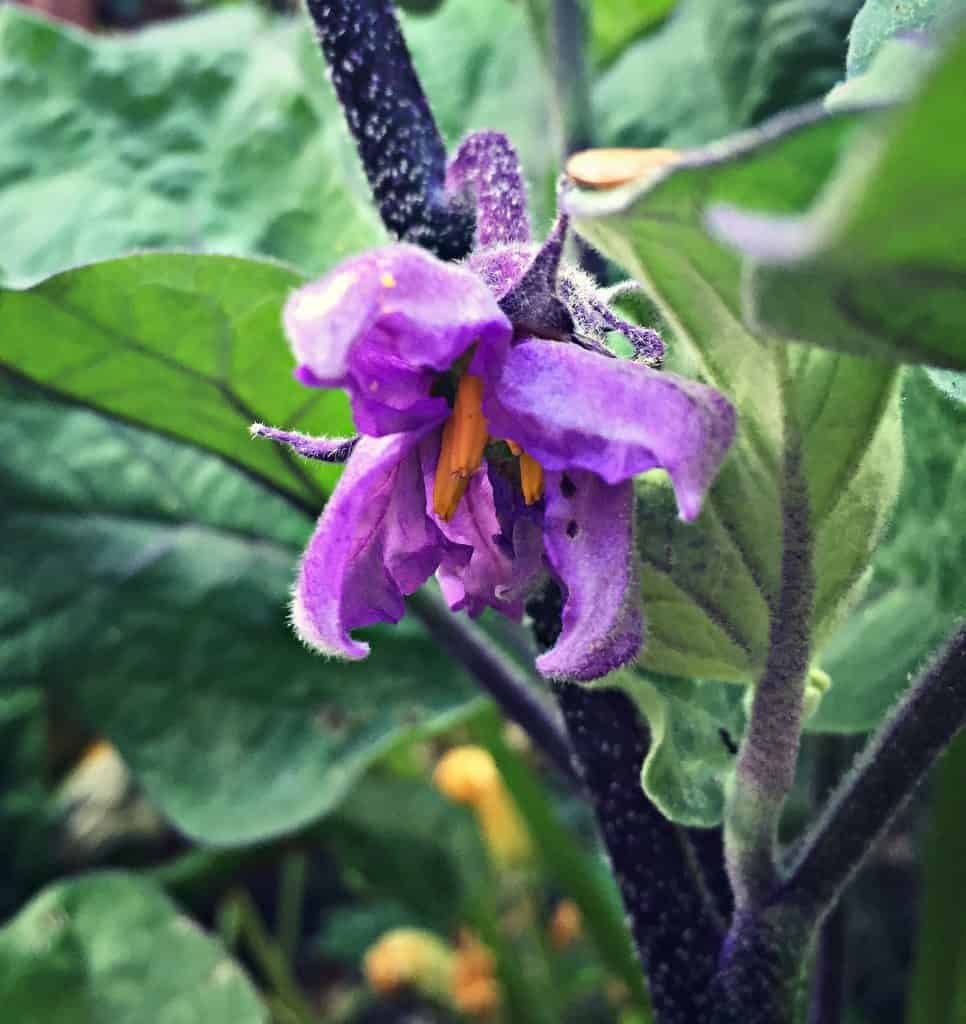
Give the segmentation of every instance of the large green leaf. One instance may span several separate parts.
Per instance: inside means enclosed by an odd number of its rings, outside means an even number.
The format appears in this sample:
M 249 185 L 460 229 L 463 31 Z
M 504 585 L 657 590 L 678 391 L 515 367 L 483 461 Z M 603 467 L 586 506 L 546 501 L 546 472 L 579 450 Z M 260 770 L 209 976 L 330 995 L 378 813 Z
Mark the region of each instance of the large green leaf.
M 589 12 L 591 43 L 591 51 L 597 62 L 602 65 L 610 63 L 636 39 L 651 30 L 663 20 L 675 7 L 677 0 L 636 0 L 632 4 L 622 0 L 595 0 Z
M 862 0 L 708 0 L 711 11 L 709 41 L 714 65 L 737 126 L 753 125 L 778 112 L 824 95 L 841 78 L 849 28 Z
M 966 178 L 966 138 L 948 128 L 959 120 L 966 87 L 966 33 L 959 34 L 916 96 L 896 116 L 871 119 L 865 135 L 855 141 L 838 173 L 813 208 L 802 216 L 777 217 L 752 195 L 737 203 L 726 199 L 709 215 L 716 232 L 748 257 L 746 292 L 748 317 L 766 330 L 838 350 L 894 361 L 922 362 L 952 369 L 966 370 L 966 196 L 961 184 Z
M 38 682 L 117 746 L 154 803 L 186 833 L 215 844 L 250 842 L 298 828 L 336 805 L 367 766 L 402 737 L 441 726 L 470 707 L 474 696 L 464 676 L 441 658 L 435 645 L 412 623 L 373 632 L 371 659 L 353 665 L 322 659 L 299 646 L 287 622 L 287 602 L 297 557 L 312 523 L 284 501 L 212 456 L 78 408 L 67 407 L 16 390 L 4 398 L 0 427 L 0 485 L 4 494 L 0 562 L 0 674 L 9 684 Z
M 807 727 L 812 731 L 857 732 L 874 728 L 908 684 L 909 677 L 948 634 L 966 604 L 966 584 L 961 567 L 966 559 L 966 542 L 961 525 L 966 504 L 966 411 L 929 386 L 922 371 L 908 373 L 902 400 L 907 453 L 902 488 L 890 529 L 874 558 L 873 577 L 863 603 L 834 636 L 820 658 L 833 683 Z
M 214 939 L 207 936 L 148 881 L 119 873 L 104 873 L 52 885 L 35 897 L 0 933 L 0 1001 L 9 1020 L 24 1024 L 148 1024 L 267 1024 L 269 1016 L 248 979 Z
M 24 686 L 0 692 L 0 832 L 4 837 L 4 855 L 0 873 L 0 920 L 12 911 L 31 888 L 39 883 L 51 866 L 52 808 L 45 783 L 48 774 L 45 705 L 40 688 Z
M 278 255 L 317 270 L 384 237 L 365 190 L 332 93 L 300 27 L 239 6 L 122 36 L 90 36 L 7 5 L 0 13 L 0 227 L 5 240 L 0 267 L 10 278 L 31 279 L 74 265 L 147 247 Z
M 281 307 L 290 290 L 302 281 L 296 273 L 277 264 L 226 257 L 179 254 L 145 254 L 88 266 L 52 277 L 25 291 L 0 291 L 0 364 L 62 395 L 213 450 L 273 483 L 311 507 L 321 506 L 326 486 L 336 478 L 337 468 L 305 463 L 272 445 L 251 442 L 247 428 L 256 420 L 317 433 L 342 434 L 352 432 L 346 399 L 337 391 L 308 391 L 292 379 L 292 358 L 281 329 Z
M 26 13 L 15 4 L 0 8 L 0 230 L 6 242 L 0 257 L 0 276 L 19 284 L 73 266 L 138 250 L 181 247 L 195 251 L 276 256 L 314 273 L 384 238 L 307 17 L 273 18 L 250 6 L 235 6 L 121 36 L 94 36 Z M 558 156 L 546 139 L 547 87 L 533 71 L 538 59 L 520 9 L 508 0 L 450 0 L 432 17 L 406 19 L 408 41 L 447 140 L 453 144 L 470 128 L 501 127 L 520 145 L 532 182 L 545 183 Z
M 763 666 L 769 618 L 778 591 L 780 550 L 779 471 L 783 434 L 783 404 L 794 394 L 793 418 L 801 424 L 815 538 L 816 600 L 814 627 L 819 644 L 828 636 L 861 580 L 894 500 L 901 466 L 901 437 L 894 369 L 887 365 L 785 343 L 752 333 L 741 320 L 741 260 L 708 236 L 702 218 L 707 203 L 741 199 L 775 210 L 790 211 L 807 206 L 826 179 L 854 122 L 849 116 L 823 119 L 798 118 L 754 135 L 688 154 L 677 166 L 610 194 L 576 194 L 570 201 L 580 231 L 642 281 L 674 329 L 680 347 L 700 375 L 735 401 L 739 415 L 739 435 L 696 525 L 679 523 L 665 482 L 644 478 L 639 485 L 639 546 L 644 562 L 643 587 L 649 629 L 643 661 L 645 668 L 670 675 L 737 681 L 753 680 Z
M 712 67 L 707 38 L 710 31 L 706 0 L 681 0 L 667 23 L 627 49 L 601 77 L 594 91 L 595 140 L 599 145 L 644 146 L 682 146 L 707 142 L 727 132 L 733 125 Z

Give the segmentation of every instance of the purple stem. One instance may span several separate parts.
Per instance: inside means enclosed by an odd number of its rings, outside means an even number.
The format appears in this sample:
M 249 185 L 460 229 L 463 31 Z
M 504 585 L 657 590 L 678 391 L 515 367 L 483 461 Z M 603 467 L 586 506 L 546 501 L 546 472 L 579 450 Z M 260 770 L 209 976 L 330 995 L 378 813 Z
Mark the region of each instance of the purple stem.
M 855 766 L 837 788 L 823 812 L 804 839 L 781 887 L 781 903 L 796 907 L 812 919 L 820 920 L 829 910 L 935 760 L 966 723 L 966 623 L 961 624 L 860 754 Z
M 411 58 L 391 4 L 386 0 L 306 0 L 332 80 L 385 226 L 396 236 L 429 249 L 444 259 L 460 259 L 470 251 L 473 238 L 472 211 L 460 204 L 447 202 L 443 190 L 446 165 L 446 148 L 412 64 Z
M 700 875 L 699 862 L 684 830 L 672 824 L 644 795 L 639 774 L 648 748 L 648 737 L 631 700 L 619 690 L 593 690 L 575 683 L 559 683 L 555 688 L 608 857 L 620 890 L 632 934 L 647 980 L 658 1024 L 692 1024 L 710 1019 L 710 984 L 716 968 L 722 929 Z
M 409 599 L 409 606 L 449 655 L 466 669 L 474 679 L 496 702 L 507 717 L 522 727 L 534 743 L 558 769 L 564 777 L 575 783 L 579 781 L 573 759 L 573 751 L 565 733 L 550 709 L 537 696 L 525 675 L 484 633 L 467 618 L 453 614 L 441 598 L 430 589 L 423 589 Z
M 732 788 L 725 814 L 725 843 L 727 864 L 737 909 L 741 911 L 766 903 L 778 884 L 776 856 L 778 825 L 784 801 L 793 784 L 801 734 L 804 687 L 809 667 L 811 621 L 814 592 L 814 573 L 809 500 L 802 462 L 801 436 L 793 409 L 796 395 L 789 385 L 784 393 L 785 423 L 781 504 L 782 530 L 781 585 L 776 605 L 771 612 L 769 647 L 764 671 L 755 688 L 750 717 L 739 751 Z

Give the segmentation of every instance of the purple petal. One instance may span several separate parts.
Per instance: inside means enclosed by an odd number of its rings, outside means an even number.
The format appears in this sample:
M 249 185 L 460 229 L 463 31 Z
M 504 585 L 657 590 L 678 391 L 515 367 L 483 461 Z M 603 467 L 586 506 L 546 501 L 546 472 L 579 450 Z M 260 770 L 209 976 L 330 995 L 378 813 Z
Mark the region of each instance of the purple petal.
M 439 452 L 439 437 L 434 436 L 424 440 L 420 450 L 422 465 L 426 511 L 451 546 L 443 555 L 436 575 L 451 610 L 466 610 L 472 616 L 478 615 L 487 607 L 492 607 L 509 617 L 518 618 L 522 613 L 521 603 L 501 597 L 499 592 L 514 581 L 513 560 L 499 542 L 500 529 L 495 510 L 492 490 L 485 467 L 473 475 L 452 519 L 447 523 L 433 513 L 433 486 Z
M 251 436 L 264 438 L 287 445 L 303 457 L 330 463 L 345 463 L 358 443 L 359 437 L 338 437 L 334 438 L 316 437 L 298 432 L 288 431 L 272 428 L 260 423 L 254 423 L 250 428 Z
M 633 544 L 633 481 L 610 485 L 591 472 L 576 470 L 566 474 L 546 473 L 545 546 L 547 558 L 564 591 L 561 633 L 554 647 L 537 659 L 537 668 L 548 677 L 585 681 L 598 678 L 634 659 L 640 649 L 643 631 L 636 556 Z
M 492 131 L 473 133 L 463 141 L 447 170 L 445 187 L 448 194 L 468 193 L 476 203 L 476 248 L 480 249 L 495 245 L 527 243 L 531 237 L 522 172 L 516 151 L 505 135 Z
M 379 622 L 396 622 L 404 615 L 404 596 L 413 592 L 435 571 L 448 544 L 426 514 L 422 472 L 417 446 L 425 434 L 414 432 L 375 439 L 361 439 L 324 511 L 302 559 L 292 607 L 293 622 L 302 640 L 326 654 L 355 659 L 367 656 L 370 646 L 350 639 L 349 631 Z
M 735 433 L 735 412 L 728 401 L 707 386 L 627 360 L 607 359 L 570 344 L 530 339 L 511 349 L 498 379 L 487 378 L 483 406 L 492 436 L 512 438 L 548 470 L 588 469 L 612 485 L 658 466 L 667 470 L 674 485 L 681 517 L 688 520 L 697 516 L 703 496 L 716 475 Z
M 402 244 L 375 249 L 347 260 L 324 277 L 296 291 L 285 306 L 285 327 L 299 366 L 299 376 L 315 386 L 344 387 L 349 392 L 357 426 L 362 433 L 379 436 L 439 423 L 449 414 L 446 400 L 429 394 L 440 372 L 447 370 L 474 343 L 479 364 L 491 371 L 500 364 L 512 336 L 512 327 L 484 282 L 468 269 L 440 261 L 422 249 Z

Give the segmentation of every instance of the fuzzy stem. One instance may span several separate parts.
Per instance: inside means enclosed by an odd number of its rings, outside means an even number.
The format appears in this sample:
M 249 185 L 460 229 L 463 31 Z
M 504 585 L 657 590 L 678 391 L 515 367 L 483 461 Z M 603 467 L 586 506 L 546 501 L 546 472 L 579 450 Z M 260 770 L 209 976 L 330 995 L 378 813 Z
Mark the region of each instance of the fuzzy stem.
M 385 225 L 396 236 L 428 248 L 444 259 L 461 259 L 471 249 L 474 226 L 472 212 L 461 203 L 447 203 L 443 191 L 446 163 L 446 150 L 389 0 L 306 0 L 333 83 Z
M 465 617 L 453 615 L 439 596 L 431 590 L 425 589 L 409 598 L 409 606 L 440 644 L 496 702 L 507 717 L 522 727 L 531 739 L 569 780 L 579 781 L 573 761 L 573 751 L 565 733 L 553 716 L 551 710 L 535 695 L 524 674 L 481 630 Z
M 822 919 L 937 757 L 966 724 L 966 622 L 959 626 L 941 652 L 934 658 L 860 755 L 854 768 L 837 788 L 826 808 L 804 839 L 782 887 L 781 902 L 797 907 L 813 920 Z
M 814 577 L 809 502 L 793 385 L 786 373 L 783 404 L 785 410 L 782 494 L 781 499 L 782 537 L 781 584 L 776 606 L 772 609 L 768 651 L 764 672 L 755 689 L 749 722 L 740 747 L 725 816 L 725 848 L 729 874 L 738 911 L 764 904 L 777 886 L 776 848 L 778 825 L 785 798 L 793 785 L 802 724 L 803 695 L 810 659 L 810 629 L 814 592 Z
M 844 904 L 839 904 L 824 922 L 817 940 L 811 1002 L 807 1024 L 840 1024 L 843 1007 L 846 951 L 845 930 L 846 921 Z
M 691 870 L 697 862 L 684 830 L 673 825 L 649 802 L 641 786 L 640 771 L 649 743 L 632 701 L 618 690 L 592 690 L 577 684 L 559 683 L 557 694 L 610 862 L 622 896 L 631 931 L 647 978 L 658 1024 L 687 1024 L 708 1019 L 709 985 L 716 963 L 722 932 Z

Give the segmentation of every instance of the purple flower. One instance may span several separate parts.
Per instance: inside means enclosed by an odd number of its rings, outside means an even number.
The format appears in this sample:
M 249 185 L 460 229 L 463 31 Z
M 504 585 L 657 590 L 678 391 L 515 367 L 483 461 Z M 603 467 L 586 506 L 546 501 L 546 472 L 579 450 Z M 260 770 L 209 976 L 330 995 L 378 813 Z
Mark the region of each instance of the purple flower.
M 405 598 L 434 573 L 451 608 L 477 615 L 487 606 L 519 618 L 526 598 L 553 576 L 564 594 L 561 633 L 554 647 L 536 661 L 546 676 L 586 680 L 598 677 L 636 657 L 643 637 L 633 522 L 633 476 L 660 466 L 671 477 L 682 518 L 693 519 L 733 437 L 735 412 L 713 389 L 655 369 L 664 350 L 658 335 L 617 318 L 585 274 L 560 264 L 567 221 L 562 216 L 542 247 L 531 244 L 517 156 L 503 136 L 484 132 L 466 140 L 448 169 L 447 191 L 476 202 L 477 247 L 464 264 L 444 263 L 420 248 L 398 243 L 354 257 L 292 295 L 283 317 L 303 384 L 346 389 L 360 437 L 303 557 L 293 600 L 293 622 L 304 641 L 327 654 L 361 659 L 370 648 L 349 635 L 353 629 L 402 618 Z M 331 459 L 348 448 L 345 439 L 327 441 L 257 426 L 254 433 L 291 444 L 305 456 Z M 617 359 L 605 344 L 610 331 L 620 331 L 635 346 L 635 360 Z

